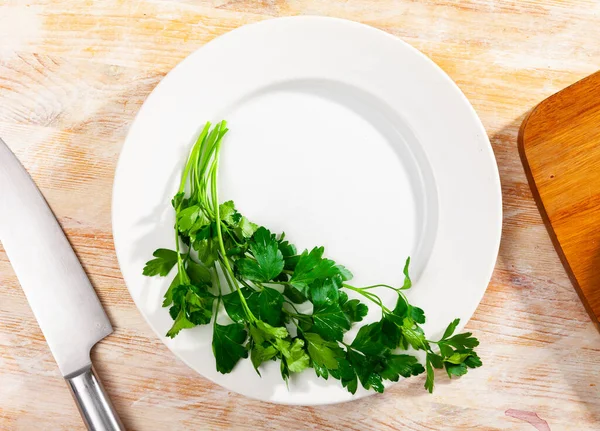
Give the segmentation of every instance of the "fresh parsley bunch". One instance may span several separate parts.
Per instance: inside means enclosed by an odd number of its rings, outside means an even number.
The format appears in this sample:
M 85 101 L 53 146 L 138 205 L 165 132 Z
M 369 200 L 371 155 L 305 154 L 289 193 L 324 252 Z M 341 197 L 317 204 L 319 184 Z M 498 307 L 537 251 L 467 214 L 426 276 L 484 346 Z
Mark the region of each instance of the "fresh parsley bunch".
M 311 367 L 319 377 L 336 379 L 353 394 L 360 383 L 364 388 L 384 392 L 384 380 L 394 381 L 426 372 L 425 388 L 431 393 L 434 386 L 434 368 L 445 368 L 449 377 L 465 375 L 469 369 L 483 365 L 474 348 L 480 343 L 471 333 L 453 334 L 460 320 L 451 321 L 440 341 L 428 340 L 420 326 L 425 323 L 425 311 L 409 303 L 403 291 L 411 288 L 408 258 L 404 267 L 404 284 L 400 287 L 381 285 L 356 287 L 348 283 L 353 277 L 348 269 L 325 257 L 323 246 L 300 252 L 282 234 L 278 236 L 248 220 L 237 211 L 232 200 L 219 204 L 217 185 L 220 146 L 227 129 L 223 120 L 212 128 L 210 122 L 206 124 L 191 151 L 183 172 L 178 192 L 171 201 L 175 212 L 175 250 L 157 249 L 142 271 L 147 276 L 167 276 L 175 266 L 176 274 L 164 297 L 163 307 L 168 307 L 174 323 L 166 335 L 173 338 L 183 329 L 213 323 L 212 345 L 218 372 L 230 373 L 239 360 L 248 356 L 259 375 L 261 363 L 272 360 L 279 361 L 282 378 L 287 382 L 290 375 Z M 381 320 L 362 326 L 353 341 L 349 343 L 343 337 L 353 323 L 362 321 L 368 311 L 367 305 L 356 299 L 350 299 L 344 290 L 351 290 L 381 309 Z M 393 308 L 388 308 L 372 290 L 379 287 L 397 292 L 397 301 Z M 221 303 L 232 323 L 224 325 L 216 322 Z M 425 367 L 410 353 L 410 349 L 426 351 Z M 312 312 L 300 312 L 298 308 L 312 308 Z

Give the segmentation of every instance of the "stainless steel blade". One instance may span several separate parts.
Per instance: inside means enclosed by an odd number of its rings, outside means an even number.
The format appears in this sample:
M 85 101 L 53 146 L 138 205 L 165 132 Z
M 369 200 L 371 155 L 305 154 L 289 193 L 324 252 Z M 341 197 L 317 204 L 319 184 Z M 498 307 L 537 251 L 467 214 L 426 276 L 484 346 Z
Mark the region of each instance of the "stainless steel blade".
M 112 328 L 91 284 L 61 228 L 42 195 L 29 175 L 4 142 L 0 138 L 0 240 L 13 267 L 41 329 L 63 376 L 69 376 L 91 365 L 90 350 L 97 342 L 111 333 Z

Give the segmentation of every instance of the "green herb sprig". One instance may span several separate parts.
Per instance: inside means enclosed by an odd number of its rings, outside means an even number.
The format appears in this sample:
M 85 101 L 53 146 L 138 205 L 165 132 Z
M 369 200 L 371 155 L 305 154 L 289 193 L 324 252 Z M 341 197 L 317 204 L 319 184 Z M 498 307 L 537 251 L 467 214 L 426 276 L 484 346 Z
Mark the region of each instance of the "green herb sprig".
M 207 122 L 190 153 L 183 171 L 178 191 L 172 200 L 175 216 L 175 250 L 157 249 L 144 267 L 143 274 L 149 276 L 167 276 L 176 266 L 176 274 L 164 296 L 163 307 L 167 307 L 174 322 L 166 335 L 174 338 L 181 330 L 211 323 L 213 327 L 212 347 L 218 372 L 230 373 L 240 359 L 249 357 L 259 375 L 261 364 L 271 360 L 279 361 L 282 378 L 287 382 L 290 375 L 311 367 L 319 377 L 337 379 L 350 393 L 355 393 L 359 383 L 366 389 L 384 392 L 384 382 L 426 373 L 425 388 L 432 393 L 434 386 L 434 369 L 445 369 L 449 377 L 465 375 L 469 368 L 478 368 L 483 364 L 474 349 L 480 342 L 469 333 L 453 334 L 459 323 L 458 318 L 450 323 L 439 341 L 428 340 L 421 327 L 426 321 L 424 310 L 409 303 L 404 291 L 411 288 L 408 258 L 404 267 L 404 283 L 400 288 L 383 284 L 363 287 L 348 284 L 353 276 L 349 270 L 324 256 L 324 247 L 318 247 L 298 253 L 296 247 L 285 238 L 253 223 L 238 212 L 232 201 L 219 203 L 217 184 L 220 148 L 227 129 L 225 120 L 212 127 Z M 361 322 L 368 312 L 368 306 L 359 299 L 350 299 L 345 291 L 351 291 L 381 310 L 381 320 L 362 326 L 351 343 L 344 336 L 354 323 Z M 393 308 L 389 308 L 374 292 L 375 287 L 396 291 L 397 299 Z M 224 325 L 216 321 L 221 302 L 231 323 Z M 424 365 L 410 352 L 415 350 L 426 352 Z M 311 312 L 299 312 L 308 308 L 313 308 Z

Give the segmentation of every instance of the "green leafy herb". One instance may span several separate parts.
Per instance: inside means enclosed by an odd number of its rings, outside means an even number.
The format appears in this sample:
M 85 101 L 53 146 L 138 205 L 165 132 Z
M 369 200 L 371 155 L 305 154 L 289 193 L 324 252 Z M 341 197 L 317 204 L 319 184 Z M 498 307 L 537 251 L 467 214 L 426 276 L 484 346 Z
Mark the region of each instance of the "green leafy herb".
M 313 329 L 325 339 L 333 341 L 341 341 L 344 333 L 351 328 L 350 322 L 340 307 L 337 303 L 322 305 L 323 304 L 315 305 L 312 316 L 313 322 Z
M 339 293 L 339 303 L 344 313 L 350 322 L 361 322 L 368 312 L 368 307 L 357 299 L 348 300 L 348 295 L 343 291 Z
M 283 256 L 278 247 L 278 243 L 274 235 L 269 232 L 266 228 L 260 227 L 253 235 L 248 243 L 250 252 L 253 257 L 246 257 L 239 259 L 236 263 L 241 276 L 251 281 L 262 282 L 266 282 L 274 279 L 283 270 L 284 262 Z
M 267 229 L 252 222 L 238 211 L 233 201 L 219 202 L 217 179 L 221 143 L 228 130 L 224 121 L 214 125 L 206 124 L 191 150 L 183 171 L 178 189 L 171 202 L 174 210 L 175 250 L 158 248 L 143 269 L 143 275 L 165 277 L 176 267 L 175 274 L 164 295 L 163 307 L 168 307 L 173 324 L 166 335 L 173 338 L 185 329 L 213 323 L 212 348 L 218 372 L 230 373 L 240 360 L 249 357 L 258 374 L 264 362 L 278 361 L 282 378 L 287 381 L 291 375 L 312 367 L 318 377 L 337 379 L 350 393 L 355 393 L 359 386 L 382 393 L 386 381 L 392 382 L 426 373 L 425 388 L 433 392 L 436 369 L 444 369 L 449 377 L 458 377 L 483 364 L 474 349 L 480 342 L 469 333 L 455 333 L 460 322 L 457 318 L 449 324 L 440 341 L 427 339 L 421 326 L 427 321 L 424 310 L 409 302 L 404 292 L 413 286 L 409 273 L 410 258 L 403 265 L 404 283 L 398 287 L 383 284 L 363 287 L 351 286 L 352 274 L 347 268 L 324 256 L 324 247 L 318 247 L 300 252 L 283 234 L 277 236 Z M 349 342 L 347 333 L 354 323 L 362 322 L 370 310 L 364 300 L 381 312 L 380 319 L 360 327 L 354 339 Z M 374 289 L 390 289 L 397 293 L 396 304 L 385 304 Z M 225 325 L 216 323 L 221 302 L 232 323 Z M 408 349 L 424 351 L 425 359 L 423 365 Z
M 248 353 L 244 343 L 246 341 L 247 335 L 244 325 L 236 323 L 228 325 L 215 324 L 214 327 L 212 347 L 216 360 L 217 370 L 222 373 L 230 373 L 239 360 L 247 357 Z
M 156 258 L 147 262 L 143 270 L 143 275 L 150 276 L 156 276 L 154 275 L 164 276 L 168 275 L 168 274 L 177 262 L 177 254 L 175 251 L 161 248 L 156 250 L 152 255 Z
M 262 320 L 273 326 L 280 326 L 282 318 L 283 310 L 284 296 L 276 290 L 271 288 L 266 287 L 258 294 L 259 310 L 259 315 Z
M 197 325 L 207 324 L 211 321 L 214 296 L 205 290 L 194 285 L 188 284 L 180 284 L 173 288 L 169 293 L 171 302 L 171 306 L 169 312 L 174 321 L 173 327 L 168 331 L 167 336 L 172 338 L 178 334 L 181 329 L 190 328 Z
M 343 351 L 337 342 L 332 342 L 324 340 L 321 336 L 315 333 L 306 332 L 303 336 L 307 342 L 308 352 L 313 363 L 327 370 L 328 369 L 334 370 L 338 368 L 338 359 L 344 357 L 344 353 Z
M 305 293 L 311 283 L 338 275 L 341 275 L 342 272 L 347 275 L 345 271 L 340 267 L 336 266 L 335 262 L 331 260 L 322 258 L 324 251 L 324 247 L 315 247 L 310 253 L 306 250 L 301 254 L 296 265 L 292 276 L 289 282 L 292 286 Z

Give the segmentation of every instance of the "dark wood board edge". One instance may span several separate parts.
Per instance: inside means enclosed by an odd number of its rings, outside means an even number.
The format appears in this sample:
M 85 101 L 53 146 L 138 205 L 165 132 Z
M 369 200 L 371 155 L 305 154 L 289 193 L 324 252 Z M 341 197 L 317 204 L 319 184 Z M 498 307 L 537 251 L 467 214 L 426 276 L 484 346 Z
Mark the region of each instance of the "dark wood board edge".
M 559 242 L 536 185 L 527 157 L 527 149 L 525 139 L 524 139 L 528 124 L 531 119 L 535 119 L 535 115 L 543 105 L 550 101 L 560 93 L 568 90 L 576 85 L 581 83 L 591 77 L 586 77 L 544 100 L 537 105 L 524 119 L 519 130 L 517 142 L 520 156 L 531 191 L 537 206 L 555 249 L 578 295 L 596 327 L 600 332 L 600 323 L 599 316 L 596 316 L 583 292 L 579 283 L 572 270 Z

